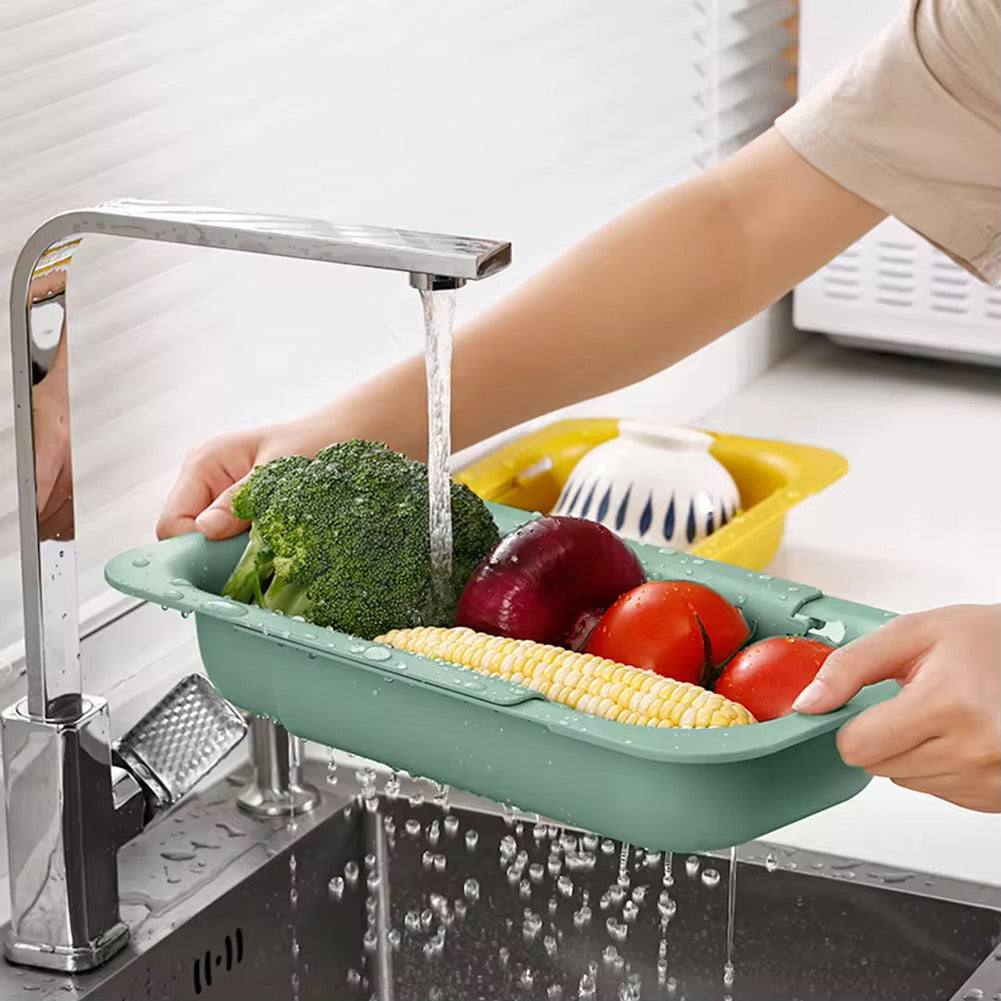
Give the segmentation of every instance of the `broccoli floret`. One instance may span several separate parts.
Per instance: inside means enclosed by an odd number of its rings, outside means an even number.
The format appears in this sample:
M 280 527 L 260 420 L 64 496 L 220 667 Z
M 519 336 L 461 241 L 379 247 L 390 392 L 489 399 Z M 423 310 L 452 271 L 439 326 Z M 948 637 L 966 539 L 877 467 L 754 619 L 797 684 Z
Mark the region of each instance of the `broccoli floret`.
M 499 540 L 498 530 L 483 502 L 465 486 L 452 483 L 453 573 L 446 608 L 435 608 L 430 576 L 429 508 L 427 468 L 375 442 L 353 441 L 324 448 L 314 459 L 280 459 L 259 468 L 234 495 L 234 513 L 253 522 L 247 547 L 223 592 L 231 597 L 369 639 L 392 628 L 453 624 L 457 600 L 470 576 Z
M 256 524 L 257 517 L 267 510 L 271 497 L 286 478 L 294 478 L 310 465 L 310 460 L 299 455 L 279 458 L 255 468 L 247 480 L 234 490 L 232 497 L 232 509 L 235 516 L 251 523 L 250 539 L 242 557 L 227 583 L 224 593 L 246 604 L 255 599 L 262 604 L 261 582 L 272 575 L 274 554 L 262 538 Z

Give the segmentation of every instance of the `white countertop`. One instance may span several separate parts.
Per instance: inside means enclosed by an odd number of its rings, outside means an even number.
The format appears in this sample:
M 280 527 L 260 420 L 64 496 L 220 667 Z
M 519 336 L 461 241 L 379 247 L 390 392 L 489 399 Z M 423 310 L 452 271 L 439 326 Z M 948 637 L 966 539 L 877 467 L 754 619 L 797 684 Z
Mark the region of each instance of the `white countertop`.
M 778 438 L 830 448 L 845 456 L 852 466 L 848 476 L 792 511 L 782 546 L 770 569 L 774 574 L 818 586 L 830 594 L 902 612 L 958 602 L 1001 602 L 1001 466 L 996 457 L 1001 435 L 1001 372 L 839 349 L 820 338 L 706 415 L 705 427 L 757 437 Z M 856 799 L 777 832 L 769 840 L 1001 885 L 1001 815 L 974 814 L 876 778 Z

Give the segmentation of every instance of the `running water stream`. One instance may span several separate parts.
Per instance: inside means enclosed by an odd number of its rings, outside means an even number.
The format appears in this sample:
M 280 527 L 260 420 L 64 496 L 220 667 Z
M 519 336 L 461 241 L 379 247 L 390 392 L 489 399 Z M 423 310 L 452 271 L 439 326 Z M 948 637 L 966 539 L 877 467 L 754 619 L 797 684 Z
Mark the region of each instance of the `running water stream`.
M 723 982 L 726 990 L 725 999 L 729 1001 L 731 996 L 729 992 L 733 985 L 735 976 L 735 971 L 733 959 L 734 948 L 735 916 L 738 864 L 738 850 L 735 845 L 730 851 L 730 865 L 728 885 L 727 918 L 726 947 L 726 957 L 723 974 Z
M 428 466 L 432 595 L 436 618 L 450 605 L 450 583 L 452 563 L 452 529 L 450 461 L 451 449 L 451 375 L 452 333 L 455 305 L 454 290 L 424 291 L 420 292 L 425 324 L 425 358 L 428 398 Z

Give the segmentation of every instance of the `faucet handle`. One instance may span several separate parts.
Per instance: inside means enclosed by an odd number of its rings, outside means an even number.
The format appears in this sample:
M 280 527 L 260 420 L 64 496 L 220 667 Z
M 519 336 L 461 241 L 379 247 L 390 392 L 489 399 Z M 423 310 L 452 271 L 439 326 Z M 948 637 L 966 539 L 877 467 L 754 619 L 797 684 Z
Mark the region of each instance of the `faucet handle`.
M 123 765 L 141 784 L 145 790 L 150 817 L 174 804 L 196 785 L 237 746 L 247 732 L 247 724 L 242 715 L 219 695 L 203 676 L 195 674 L 185 678 L 132 727 L 115 747 L 117 763 Z

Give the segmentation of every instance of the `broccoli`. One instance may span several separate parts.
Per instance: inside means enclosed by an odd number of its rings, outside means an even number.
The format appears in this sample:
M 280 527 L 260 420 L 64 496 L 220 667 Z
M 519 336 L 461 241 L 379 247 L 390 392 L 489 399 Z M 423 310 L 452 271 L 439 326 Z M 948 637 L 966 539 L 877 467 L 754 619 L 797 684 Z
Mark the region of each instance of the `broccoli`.
M 428 468 L 374 442 L 352 441 L 327 447 L 311 460 L 299 457 L 280 458 L 257 468 L 233 494 L 233 513 L 252 524 L 248 543 L 223 592 L 229 597 L 370 639 L 388 630 L 421 625 L 452 625 L 461 590 L 475 569 L 500 540 L 496 526 L 484 503 L 467 487 L 453 482 L 451 489 L 453 528 L 453 570 L 447 608 L 435 608 L 430 576 Z

